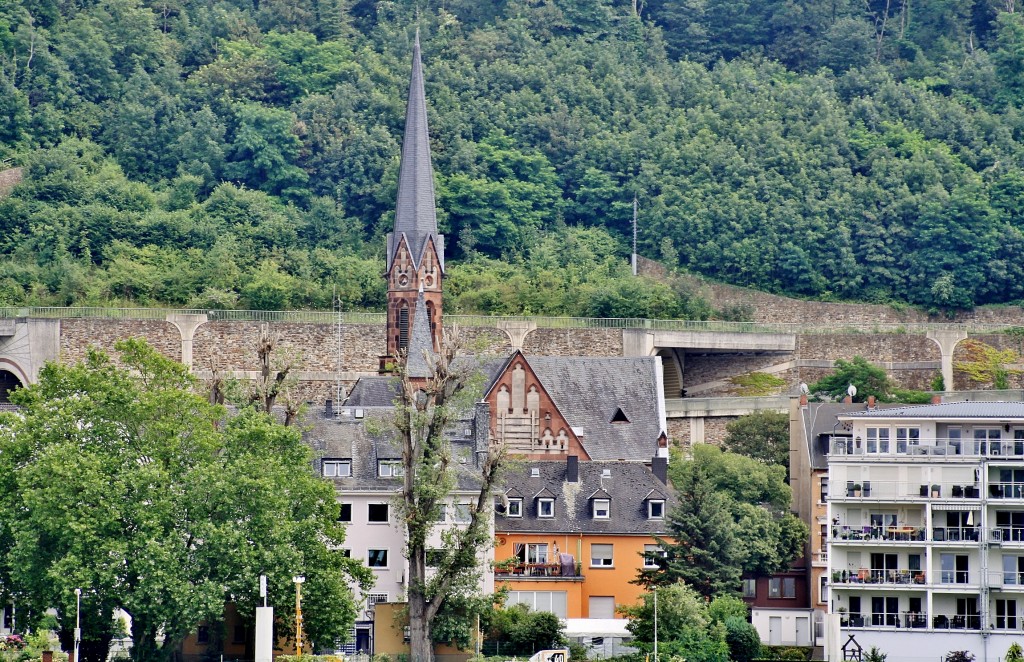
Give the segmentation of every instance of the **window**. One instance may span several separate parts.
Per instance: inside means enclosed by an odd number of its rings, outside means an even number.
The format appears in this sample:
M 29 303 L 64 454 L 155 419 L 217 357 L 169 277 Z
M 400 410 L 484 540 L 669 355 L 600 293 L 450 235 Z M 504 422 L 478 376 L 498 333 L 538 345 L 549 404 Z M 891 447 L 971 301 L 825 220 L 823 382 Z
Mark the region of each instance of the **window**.
M 198 627 L 197 632 L 197 643 L 201 644 L 205 644 L 209 643 L 209 630 L 208 626 L 203 625 Z
M 824 503 L 827 501 L 829 481 L 828 476 L 820 477 L 819 503 Z
M 940 554 L 941 583 L 955 583 L 964 584 L 968 583 L 969 568 L 967 555 L 957 555 L 946 553 Z
M 366 595 L 366 609 L 371 609 L 378 604 L 387 602 L 389 597 L 387 593 L 371 593 Z
M 233 631 L 232 644 L 241 644 L 245 643 L 246 635 L 246 629 L 244 625 L 234 625 Z
M 999 442 L 1001 435 L 1001 430 L 998 428 L 982 428 L 974 430 L 973 434 L 975 442 L 975 447 L 974 451 L 982 455 L 988 454 L 991 449 L 993 454 L 999 454 L 1000 448 Z
M 522 517 L 522 506 L 523 500 L 520 498 L 509 499 L 506 516 L 510 517 Z
M 538 501 L 538 517 L 545 518 L 554 518 L 554 499 L 548 498 L 540 498 Z
M 533 611 L 544 611 L 551 612 L 560 618 L 566 618 L 567 593 L 563 591 L 509 591 L 505 605 L 525 604 Z
M 389 519 L 389 508 L 388 504 L 376 504 L 372 503 L 368 505 L 368 522 L 373 523 L 388 523 Z
M 1003 585 L 1020 585 L 1024 584 L 1024 557 L 1005 555 L 1003 557 Z
M 614 596 L 590 596 L 588 602 L 589 614 L 589 618 L 594 619 L 615 619 L 615 601 Z
M 828 577 L 824 575 L 820 577 L 820 580 L 818 602 L 821 604 L 828 604 Z
M 351 470 L 351 461 L 347 459 L 343 460 L 337 459 L 325 459 L 322 463 L 322 477 L 348 477 L 352 475 Z
M 1016 630 L 1018 621 L 1016 603 L 1016 599 L 996 599 L 995 629 L 1011 629 Z
M 341 551 L 343 557 L 346 558 L 351 558 L 351 550 L 346 548 L 342 548 Z
M 444 556 L 444 549 L 427 549 L 425 562 L 427 567 L 435 568 L 439 566 L 443 560 Z
M 658 545 L 654 544 L 645 544 L 643 553 L 644 557 L 643 564 L 643 568 L 655 568 L 659 567 L 657 560 L 657 558 L 665 558 L 668 553 Z
M 459 503 L 454 505 L 454 521 L 458 523 L 467 523 L 471 521 L 470 503 Z
M 919 428 L 913 427 L 896 427 L 896 449 L 897 453 L 907 453 L 908 447 L 915 447 L 919 445 L 920 441 L 920 432 Z
M 769 598 L 778 598 L 791 599 L 796 597 L 795 586 L 795 578 L 790 577 L 784 578 L 769 578 Z
M 648 501 L 648 519 L 663 519 L 664 515 L 665 501 L 658 499 L 652 499 Z
M 340 506 L 338 521 L 345 522 L 352 522 L 352 505 L 349 503 L 341 503 Z
M 888 428 L 878 428 L 870 427 L 866 428 L 867 444 L 867 453 L 889 453 L 890 449 L 889 443 L 890 431 Z
M 368 560 L 367 565 L 371 568 L 388 568 L 388 550 L 384 549 L 370 549 L 368 552 Z
M 591 567 L 613 567 L 613 544 L 591 544 Z
M 448 506 L 445 504 L 439 504 L 438 509 L 436 521 L 439 522 L 446 522 L 447 518 Z
M 748 598 L 756 598 L 756 579 L 743 579 L 742 582 L 743 597 Z
M 871 600 L 872 608 L 872 625 L 877 626 L 895 626 L 899 624 L 898 603 L 899 599 L 895 597 L 872 596 Z
M 378 461 L 378 473 L 379 477 L 387 478 L 392 477 L 400 477 L 404 476 L 404 467 L 400 459 L 382 459 Z
M 610 499 L 594 499 L 592 503 L 592 516 L 596 519 L 608 519 L 610 516 Z
M 537 563 L 544 564 L 548 562 L 548 554 L 547 549 L 548 547 L 546 543 L 529 543 L 526 547 L 526 563 Z

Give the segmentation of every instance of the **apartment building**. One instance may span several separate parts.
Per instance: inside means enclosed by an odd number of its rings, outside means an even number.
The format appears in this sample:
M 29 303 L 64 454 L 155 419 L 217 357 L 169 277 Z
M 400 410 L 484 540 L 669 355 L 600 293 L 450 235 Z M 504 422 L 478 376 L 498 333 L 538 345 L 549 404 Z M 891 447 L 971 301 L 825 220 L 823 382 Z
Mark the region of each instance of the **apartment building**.
M 839 648 L 852 638 L 865 649 L 876 646 L 905 660 L 936 660 L 950 650 L 970 650 L 980 659 L 998 659 L 1021 634 L 1024 612 L 1024 402 L 958 402 L 838 413 L 828 449 L 828 580 L 832 633 L 828 651 L 839 660 Z

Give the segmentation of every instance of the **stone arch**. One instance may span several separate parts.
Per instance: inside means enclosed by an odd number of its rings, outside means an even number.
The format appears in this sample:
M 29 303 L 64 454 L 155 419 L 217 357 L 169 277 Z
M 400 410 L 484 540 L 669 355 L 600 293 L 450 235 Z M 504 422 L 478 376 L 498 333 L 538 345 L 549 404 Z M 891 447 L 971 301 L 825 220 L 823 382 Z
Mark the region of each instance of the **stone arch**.
M 683 385 L 683 381 L 682 368 L 676 351 L 671 348 L 663 348 L 657 351 L 656 356 L 661 359 L 663 370 L 664 397 L 669 399 L 682 397 Z
M 954 390 L 954 384 L 953 357 L 957 344 L 968 337 L 968 332 L 959 329 L 929 330 L 926 335 L 931 340 L 939 347 L 941 356 L 941 370 L 943 378 L 944 392 L 950 392 Z
M 19 375 L 7 368 L 12 366 L 7 362 L 0 360 L 0 390 L 0 404 L 10 404 L 9 394 L 17 388 L 25 387 L 26 383 Z

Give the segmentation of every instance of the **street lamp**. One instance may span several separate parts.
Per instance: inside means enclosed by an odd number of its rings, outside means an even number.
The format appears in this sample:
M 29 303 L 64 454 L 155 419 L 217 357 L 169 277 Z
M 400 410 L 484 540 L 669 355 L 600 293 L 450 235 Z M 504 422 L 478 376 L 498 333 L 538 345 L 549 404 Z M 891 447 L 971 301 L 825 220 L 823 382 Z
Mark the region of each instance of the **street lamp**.
M 658 662 L 658 594 L 656 586 L 654 592 L 654 661 Z
M 76 597 L 76 626 L 74 632 L 74 662 L 80 662 L 79 654 L 81 637 L 80 616 L 80 606 L 81 588 L 75 588 L 74 590 Z
M 296 605 L 295 610 L 296 632 L 296 651 L 297 657 L 301 658 L 302 652 L 302 623 L 301 600 L 301 586 L 305 579 L 303 575 L 297 575 L 292 578 L 296 588 Z

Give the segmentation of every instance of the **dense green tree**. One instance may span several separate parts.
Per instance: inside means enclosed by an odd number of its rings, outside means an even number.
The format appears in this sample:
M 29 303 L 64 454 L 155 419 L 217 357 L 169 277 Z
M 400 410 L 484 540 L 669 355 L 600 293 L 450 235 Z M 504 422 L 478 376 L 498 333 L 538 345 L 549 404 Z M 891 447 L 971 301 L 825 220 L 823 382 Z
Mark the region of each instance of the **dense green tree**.
M 857 356 L 850 361 L 838 359 L 835 364 L 836 371 L 809 386 L 811 393 L 825 395 L 831 398 L 840 399 L 846 397 L 851 384 L 858 390 L 853 401 L 864 402 L 870 395 L 884 401 L 889 395 L 893 386 L 885 370 L 872 364 L 863 357 Z
M 114 609 L 121 609 L 131 615 L 132 659 L 142 662 L 170 659 L 179 642 L 202 622 L 220 617 L 227 601 L 233 600 L 243 615 L 251 618 L 258 602 L 256 577 L 266 573 L 274 602 L 285 602 L 291 593 L 291 576 L 299 570 L 306 576 L 307 636 L 320 642 L 343 639 L 356 613 L 347 579 L 367 580 L 366 572 L 342 554 L 343 530 L 337 522 L 337 505 L 332 488 L 312 474 L 309 451 L 296 430 L 282 428 L 266 416 L 247 411 L 225 421 L 226 412 L 196 392 L 196 382 L 184 367 L 165 358 L 140 340 L 117 342 L 118 363 L 95 350 L 77 365 L 47 364 L 37 383 L 12 395 L 22 410 L 0 421 L 0 485 L 4 587 L 29 613 L 40 616 L 55 607 L 63 644 L 69 645 L 75 618 L 75 588 L 82 588 L 83 659 L 103 661 L 115 627 Z
M 633 640 L 640 650 L 648 653 L 653 649 L 654 633 L 655 593 L 657 596 L 657 631 L 659 643 L 659 655 L 679 656 L 684 659 L 702 662 L 728 662 L 729 656 L 725 626 L 711 618 L 705 597 L 684 583 L 675 583 L 653 588 L 643 595 L 641 604 L 621 609 L 629 620 L 627 628 L 633 636 Z
M 789 417 L 785 413 L 762 411 L 742 416 L 726 425 L 727 434 L 723 444 L 726 450 L 753 458 L 768 464 L 774 464 L 786 467 L 788 475 L 789 459 Z

